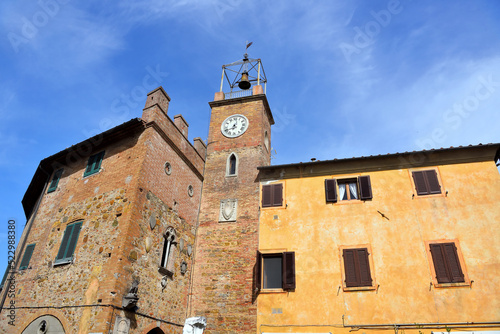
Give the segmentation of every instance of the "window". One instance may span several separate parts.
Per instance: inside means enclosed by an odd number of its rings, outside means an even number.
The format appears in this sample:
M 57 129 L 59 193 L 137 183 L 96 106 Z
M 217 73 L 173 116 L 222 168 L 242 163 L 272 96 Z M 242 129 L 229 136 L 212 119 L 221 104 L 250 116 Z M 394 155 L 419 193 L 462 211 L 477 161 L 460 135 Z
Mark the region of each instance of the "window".
M 275 207 L 282 206 L 283 204 L 283 184 L 281 183 L 276 183 L 278 184 L 263 185 L 262 188 L 262 207 Z
M 20 270 L 27 269 L 29 265 L 29 263 L 35 247 L 35 244 L 31 244 L 26 247 L 22 260 L 20 264 Z
M 429 244 L 436 279 L 438 283 L 462 283 L 466 281 L 460 264 L 460 260 L 458 255 L 457 248 L 454 242 L 448 243 L 433 243 Z
M 60 264 L 64 264 L 72 262 L 73 258 L 73 254 L 75 250 L 81 228 L 83 222 L 81 221 L 68 225 L 65 230 L 61 245 L 54 263 L 54 265 Z
M 342 248 L 342 256 L 344 271 L 344 288 L 363 287 L 373 287 L 374 285 L 370 268 L 370 253 L 368 248 Z
M 432 169 L 431 170 L 417 171 L 413 171 L 412 174 L 417 194 L 417 195 L 422 196 L 422 195 L 441 194 L 441 186 L 440 186 L 436 170 Z
M 326 202 L 331 202 L 355 200 L 365 200 L 372 199 L 372 192 L 371 187 L 370 176 L 360 176 L 356 178 L 340 179 L 341 180 L 332 179 L 325 179 L 325 190 Z M 338 186 L 338 192 L 336 191 Z
M 265 131 L 264 140 L 264 144 L 267 150 L 268 152 L 269 150 L 269 145 L 270 141 L 269 140 L 269 136 L 267 131 Z
M 98 172 L 99 172 L 104 155 L 104 151 L 98 153 L 91 156 L 90 157 L 88 161 L 86 169 L 84 173 L 84 177 L 87 176 L 94 174 Z
M 164 241 L 159 271 L 165 275 L 173 276 L 174 268 L 174 252 L 175 248 L 176 236 L 175 230 L 171 227 L 168 227 L 164 235 Z
M 58 169 L 54 174 L 48 189 L 47 193 L 49 193 L 54 191 L 57 189 L 58 183 L 62 175 L 63 171 L 63 169 Z
M 227 163 L 226 172 L 226 176 L 235 176 L 237 175 L 237 171 L 238 161 L 237 156 L 235 153 L 231 153 L 228 158 Z
M 266 289 L 264 290 L 277 289 L 288 291 L 294 290 L 296 286 L 295 281 L 295 252 L 289 252 L 264 254 L 258 251 L 257 254 L 257 261 L 254 273 L 254 279 L 256 284 L 257 290 Z

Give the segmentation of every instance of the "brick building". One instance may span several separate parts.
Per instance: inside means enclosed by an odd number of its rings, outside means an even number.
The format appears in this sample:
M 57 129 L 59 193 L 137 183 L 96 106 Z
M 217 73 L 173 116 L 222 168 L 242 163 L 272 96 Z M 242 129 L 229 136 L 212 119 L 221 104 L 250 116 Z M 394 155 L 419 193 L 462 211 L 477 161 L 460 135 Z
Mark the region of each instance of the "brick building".
M 94 333 L 125 332 L 128 328 L 131 333 L 172 333 L 181 331 L 186 317 L 195 242 L 196 228 L 203 178 L 206 149 L 205 143 L 198 137 L 191 144 L 187 139 L 188 124 L 181 115 L 174 116 L 173 122 L 167 115 L 170 98 L 161 87 L 148 94 L 142 117 L 127 122 L 42 160 L 23 199 L 23 204 L 28 220 L 18 247 L 18 257 L 14 282 L 4 279 L 2 295 L 3 308 L 0 321 L 0 331 L 8 333 L 60 333 Z M 15 301 L 15 327 L 8 325 L 11 301 Z M 9 283 L 15 287 L 15 297 L 8 297 Z

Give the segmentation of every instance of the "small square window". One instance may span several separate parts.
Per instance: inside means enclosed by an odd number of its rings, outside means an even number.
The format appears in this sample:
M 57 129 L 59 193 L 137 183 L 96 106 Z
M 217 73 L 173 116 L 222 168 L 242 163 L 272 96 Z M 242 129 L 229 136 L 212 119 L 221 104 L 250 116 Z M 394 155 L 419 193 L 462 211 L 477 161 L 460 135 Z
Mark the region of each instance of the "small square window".
M 434 169 L 430 169 L 432 170 L 413 171 L 412 175 L 416 191 L 418 196 L 438 194 L 441 194 L 441 188 L 436 170 Z
M 326 202 L 348 201 L 357 200 L 363 200 L 372 199 L 372 191 L 371 187 L 370 176 L 360 176 L 356 178 L 337 179 L 325 179 L 325 188 Z
M 58 169 L 54 174 L 48 189 L 47 192 L 48 193 L 55 191 L 57 189 L 58 183 L 62 175 L 63 171 L 63 169 Z
M 339 199 L 340 201 L 351 200 L 357 200 L 359 199 L 358 190 L 357 180 L 355 179 L 348 179 L 346 180 L 338 180 L 339 195 Z
M 257 252 L 257 262 L 255 267 L 254 278 L 258 290 L 262 289 L 267 290 L 278 289 L 287 291 L 295 289 L 295 253 L 293 252 L 274 253 L 264 254 Z
M 98 172 L 99 172 L 104 155 L 104 151 L 98 153 L 91 156 L 90 157 L 87 163 L 87 166 L 84 173 L 84 177 L 94 174 Z
M 283 205 L 283 183 L 275 183 L 277 184 L 262 185 L 262 207 L 279 207 Z

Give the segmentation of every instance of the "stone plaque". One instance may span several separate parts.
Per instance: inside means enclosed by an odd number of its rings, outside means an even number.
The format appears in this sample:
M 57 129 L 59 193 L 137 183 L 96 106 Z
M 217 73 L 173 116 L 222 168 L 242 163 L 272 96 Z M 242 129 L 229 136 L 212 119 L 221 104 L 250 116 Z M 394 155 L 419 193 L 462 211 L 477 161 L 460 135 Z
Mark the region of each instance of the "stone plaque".
M 229 222 L 236 221 L 237 213 L 237 199 L 224 199 L 226 200 L 221 200 L 220 205 L 220 209 L 219 222 Z
M 124 317 L 117 316 L 116 319 L 113 331 L 113 334 L 127 334 L 129 333 L 130 325 L 130 320 Z

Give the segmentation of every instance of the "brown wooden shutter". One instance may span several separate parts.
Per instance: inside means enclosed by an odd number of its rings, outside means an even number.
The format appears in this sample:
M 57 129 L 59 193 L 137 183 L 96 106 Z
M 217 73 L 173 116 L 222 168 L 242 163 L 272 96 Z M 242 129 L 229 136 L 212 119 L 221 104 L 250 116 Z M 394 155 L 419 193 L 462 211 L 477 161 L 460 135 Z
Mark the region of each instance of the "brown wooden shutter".
M 262 253 L 258 251 L 257 252 L 256 261 L 254 269 L 254 277 L 253 277 L 256 290 L 255 293 L 257 293 L 261 290 L 262 284 Z
M 432 257 L 438 283 L 450 283 L 451 281 L 448 274 L 446 266 L 444 254 L 443 255 L 441 244 L 431 244 L 430 249 Z
M 412 174 L 417 193 L 417 195 L 425 195 L 429 194 L 425 180 L 424 172 L 422 171 L 413 171 Z
M 369 256 L 368 249 L 358 249 L 357 252 L 357 257 L 359 264 L 359 271 L 360 283 L 359 281 L 360 286 L 372 286 L 372 280 L 370 271 L 369 260 Z
M 344 261 L 345 277 L 345 281 L 346 287 L 354 287 L 358 286 L 358 279 L 356 275 L 355 253 L 355 249 L 344 249 L 343 252 Z
M 326 202 L 337 202 L 336 187 L 336 180 L 334 179 L 325 179 L 325 190 Z
M 363 200 L 372 199 L 372 192 L 371 187 L 370 176 L 361 176 L 358 178 L 360 189 L 360 199 Z
M 283 262 L 282 260 L 283 266 L 282 274 L 283 276 L 283 284 L 282 286 L 283 290 L 294 290 L 296 286 L 295 273 L 295 253 L 293 252 L 284 252 L 283 255 Z
M 429 193 L 430 194 L 440 194 L 441 192 L 441 188 L 438 179 L 437 174 L 435 170 L 426 170 L 428 171 L 424 171 L 424 172 L 427 182 Z
M 273 186 L 269 185 L 263 185 L 262 188 L 262 207 L 270 207 L 272 206 L 271 187 Z
M 280 184 L 274 184 L 273 187 L 272 195 L 273 201 L 273 206 L 282 206 L 283 196 L 283 184 L 279 183 Z
M 446 261 L 448 265 L 449 272 L 451 276 L 451 282 L 465 282 L 464 276 L 461 268 L 459 259 L 457 249 L 454 243 L 448 243 L 442 245 L 444 249 L 444 253 L 446 257 Z

